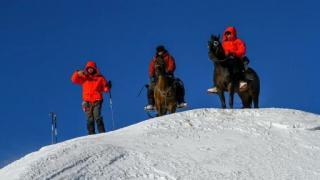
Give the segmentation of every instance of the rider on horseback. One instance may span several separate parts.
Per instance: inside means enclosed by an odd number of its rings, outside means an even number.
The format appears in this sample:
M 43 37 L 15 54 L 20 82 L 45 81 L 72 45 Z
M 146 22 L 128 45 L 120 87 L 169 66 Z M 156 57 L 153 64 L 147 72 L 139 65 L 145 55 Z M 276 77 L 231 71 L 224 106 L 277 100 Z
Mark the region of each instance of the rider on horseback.
M 243 72 L 247 70 L 249 61 L 247 57 L 245 56 L 246 52 L 246 46 L 244 42 L 238 38 L 237 37 L 237 33 L 235 27 L 228 27 L 224 32 L 222 42 L 223 49 L 226 56 L 226 59 L 229 59 L 230 67 L 230 72 L 233 76 L 233 77 L 236 82 L 240 81 L 239 86 L 239 90 L 246 88 L 247 84 L 245 81 L 241 81 L 245 78 L 241 77 L 243 76 Z M 215 85 L 214 87 L 207 90 L 210 93 L 217 93 L 218 91 L 217 87 Z
M 154 110 L 155 101 L 154 100 L 154 88 L 156 83 L 155 70 L 155 66 L 154 68 L 156 58 L 161 57 L 163 58 L 166 64 L 166 72 L 168 76 L 172 78 L 172 84 L 176 90 L 177 102 L 177 106 L 178 108 L 182 108 L 187 106 L 187 104 L 184 99 L 185 92 L 184 88 L 183 83 L 179 78 L 175 78 L 174 75 L 175 68 L 176 68 L 174 59 L 165 48 L 162 44 L 156 48 L 156 53 L 154 57 L 153 57 L 149 66 L 149 73 L 150 83 L 148 89 L 147 96 L 148 100 L 148 104 L 149 105 L 145 106 L 145 110 Z

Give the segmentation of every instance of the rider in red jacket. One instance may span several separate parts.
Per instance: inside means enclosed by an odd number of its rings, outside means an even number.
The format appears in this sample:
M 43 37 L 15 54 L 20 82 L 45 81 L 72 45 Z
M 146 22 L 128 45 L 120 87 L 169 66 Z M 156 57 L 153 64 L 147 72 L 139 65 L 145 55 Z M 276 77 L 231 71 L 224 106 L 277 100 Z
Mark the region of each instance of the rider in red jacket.
M 240 67 L 244 67 L 245 71 L 248 67 L 247 66 L 249 62 L 248 63 L 248 58 L 244 55 L 246 55 L 246 46 L 244 42 L 240 39 L 237 36 L 237 32 L 235 28 L 236 27 L 229 26 L 231 27 L 227 27 L 223 34 L 222 43 L 223 49 L 226 57 L 230 59 L 230 63 L 231 62 L 233 67 L 231 71 L 240 71 L 242 70 L 234 70 L 238 68 L 243 69 Z M 217 93 L 218 91 L 217 87 L 216 86 L 207 90 L 210 93 Z M 246 87 L 247 83 L 243 81 L 240 81 L 240 83 L 239 88 L 242 89 Z M 236 74 L 238 73 L 231 72 L 232 74 Z M 237 74 L 241 73 L 242 72 L 240 72 Z M 234 61 L 231 60 L 236 60 Z M 241 61 L 239 62 L 236 61 Z
M 222 41 L 222 45 L 226 56 L 233 56 L 241 60 L 245 55 L 246 53 L 246 46 L 244 42 L 240 39 L 237 37 L 237 33 L 235 27 L 228 27 L 224 32 Z
M 154 57 L 152 59 L 149 66 L 149 73 L 150 83 L 147 94 L 148 101 L 148 105 L 146 107 L 145 105 L 145 110 L 150 111 L 150 110 L 154 110 L 154 103 L 155 105 L 154 98 L 154 87 L 156 83 L 155 71 L 155 67 L 154 67 L 156 59 L 156 58 L 161 57 L 163 58 L 166 64 L 166 72 L 168 76 L 172 77 L 173 81 L 173 85 L 176 87 L 177 101 L 177 107 L 180 108 L 187 106 L 187 103 L 185 103 L 184 98 L 185 91 L 183 86 L 183 82 L 178 78 L 174 78 L 174 72 L 176 68 L 175 60 L 169 53 L 162 44 L 156 48 L 156 53 Z
M 176 68 L 175 61 L 173 57 L 165 50 L 163 46 L 159 46 L 157 49 L 157 51 L 159 51 L 152 59 L 149 66 L 149 77 L 154 77 L 155 75 L 155 67 L 154 67 L 156 59 L 158 56 L 162 56 L 166 64 L 166 72 L 169 74 L 173 74 Z

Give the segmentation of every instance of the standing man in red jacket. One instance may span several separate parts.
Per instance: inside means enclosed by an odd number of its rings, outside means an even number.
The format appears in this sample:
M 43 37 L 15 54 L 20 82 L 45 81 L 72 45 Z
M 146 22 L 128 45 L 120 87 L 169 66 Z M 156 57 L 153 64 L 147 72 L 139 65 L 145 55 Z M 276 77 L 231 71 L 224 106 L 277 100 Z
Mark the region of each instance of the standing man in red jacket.
M 167 75 L 171 77 L 173 80 L 173 85 L 176 90 L 177 100 L 177 106 L 178 108 L 182 108 L 187 106 L 187 104 L 184 99 L 185 94 L 185 90 L 183 84 L 183 83 L 179 78 L 175 78 L 174 76 L 174 72 L 176 68 L 175 60 L 174 59 L 165 48 L 163 45 L 159 45 L 161 46 L 156 47 L 156 53 L 154 57 L 152 59 L 149 66 L 149 76 L 150 82 L 147 94 L 148 101 L 148 105 L 143 108 L 148 111 L 153 110 L 154 110 L 154 103 L 155 105 L 154 96 L 154 87 L 156 83 L 155 71 L 155 67 L 154 67 L 156 59 L 159 56 L 163 58 L 166 64 L 166 71 Z
M 247 70 L 249 61 L 247 57 L 245 56 L 246 54 L 246 46 L 244 42 L 240 39 L 237 36 L 237 32 L 235 28 L 236 27 L 229 26 L 231 27 L 227 27 L 223 34 L 222 44 L 225 55 L 228 60 L 229 58 L 230 68 L 230 72 L 233 77 L 235 81 L 240 81 L 239 88 L 242 89 L 246 87 L 247 83 L 244 81 L 242 81 L 242 71 Z M 217 87 L 215 86 L 212 88 L 208 89 L 209 94 L 210 93 L 217 93 L 218 91 Z
M 110 86 L 105 78 L 100 74 L 95 62 L 93 61 L 88 61 L 86 65 L 84 70 L 78 70 L 74 72 L 71 79 L 73 83 L 81 85 L 83 90 L 82 96 L 83 100 L 82 107 L 87 116 L 87 126 L 88 134 L 95 134 L 95 122 L 96 122 L 99 133 L 104 133 L 105 129 L 103 119 L 101 115 L 101 111 L 103 99 L 103 92 L 108 93 L 110 89 Z

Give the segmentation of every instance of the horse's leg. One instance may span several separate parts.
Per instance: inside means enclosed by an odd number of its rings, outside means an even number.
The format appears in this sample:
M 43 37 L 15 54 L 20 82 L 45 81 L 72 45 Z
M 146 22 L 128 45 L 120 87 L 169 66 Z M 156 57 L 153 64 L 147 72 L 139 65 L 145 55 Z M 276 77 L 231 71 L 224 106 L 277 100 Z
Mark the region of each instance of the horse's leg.
M 168 108 L 169 113 L 171 114 L 176 112 L 176 105 L 174 104 L 170 104 Z
M 225 91 L 220 91 L 219 89 L 218 93 L 217 93 L 220 99 L 221 105 L 224 110 L 226 107 L 225 99 L 224 92 Z
M 250 95 L 249 95 L 247 91 L 245 92 L 240 92 L 238 93 L 242 103 L 242 108 L 251 108 L 252 99 Z
M 230 90 L 229 93 L 229 106 L 232 110 L 233 108 L 234 98 L 235 88 L 234 90 L 235 84 L 236 83 L 231 83 L 230 89 L 228 90 Z
M 234 96 L 234 92 L 230 92 L 229 97 L 229 105 L 232 110 L 233 108 Z
M 250 96 L 248 97 L 246 97 L 244 101 L 244 107 L 242 108 L 251 108 L 252 104 L 252 97 Z
M 254 108 L 259 108 L 259 96 L 258 95 L 254 95 L 253 100 Z
M 157 113 L 157 117 L 162 116 L 161 109 L 161 103 L 158 97 L 159 96 L 154 96 L 156 97 L 155 100 L 155 106 Z
M 162 116 L 161 109 L 162 108 L 156 108 L 157 113 L 157 117 Z
M 162 103 L 159 103 L 158 113 L 160 117 L 161 116 L 165 115 L 166 110 L 165 107 L 164 108 Z
M 161 113 L 162 115 L 166 115 L 167 113 L 167 108 L 166 107 L 162 107 L 161 109 Z

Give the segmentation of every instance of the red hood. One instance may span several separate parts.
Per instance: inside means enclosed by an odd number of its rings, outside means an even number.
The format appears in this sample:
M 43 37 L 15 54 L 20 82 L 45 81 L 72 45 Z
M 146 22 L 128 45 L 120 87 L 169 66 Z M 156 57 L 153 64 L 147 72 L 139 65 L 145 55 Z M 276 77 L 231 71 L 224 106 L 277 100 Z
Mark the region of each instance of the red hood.
M 228 30 L 231 34 L 230 40 L 232 41 L 236 39 L 237 39 L 237 33 L 235 27 L 231 26 L 229 27 L 227 27 L 223 34 L 223 41 L 226 41 L 226 36 L 225 34 Z
M 95 74 L 99 74 L 99 71 L 95 62 L 91 60 L 89 60 L 86 65 L 85 67 L 85 71 L 88 71 L 86 70 L 90 67 L 96 70 L 97 73 Z

